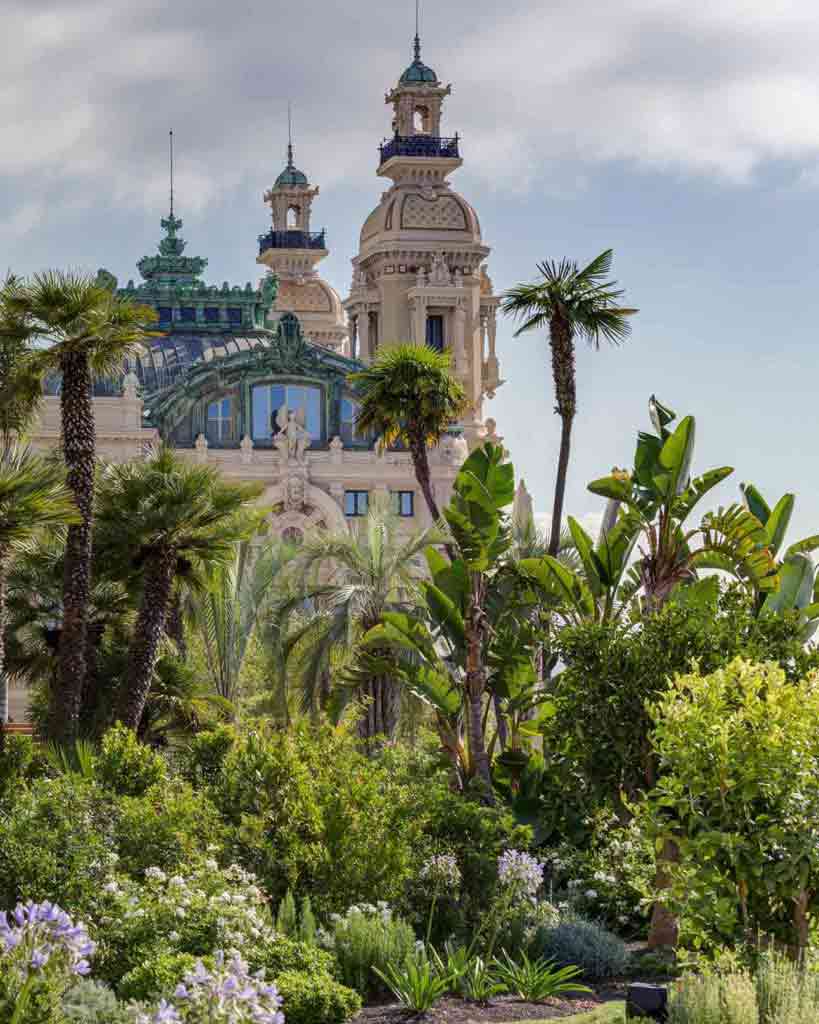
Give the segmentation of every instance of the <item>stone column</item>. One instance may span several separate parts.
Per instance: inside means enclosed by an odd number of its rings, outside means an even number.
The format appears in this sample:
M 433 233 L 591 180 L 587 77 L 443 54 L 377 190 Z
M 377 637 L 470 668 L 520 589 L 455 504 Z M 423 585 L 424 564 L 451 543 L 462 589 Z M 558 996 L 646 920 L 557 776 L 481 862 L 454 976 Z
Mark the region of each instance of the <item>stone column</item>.
M 358 324 L 359 354 L 358 358 L 366 362 L 370 361 L 371 357 L 369 339 L 369 320 L 368 311 L 366 305 L 359 307 L 357 316 Z

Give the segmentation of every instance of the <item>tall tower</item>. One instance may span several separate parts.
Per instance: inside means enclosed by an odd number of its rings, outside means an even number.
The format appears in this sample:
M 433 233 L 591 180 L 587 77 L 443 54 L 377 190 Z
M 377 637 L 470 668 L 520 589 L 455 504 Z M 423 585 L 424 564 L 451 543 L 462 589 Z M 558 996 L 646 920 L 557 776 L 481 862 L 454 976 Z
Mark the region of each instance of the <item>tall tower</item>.
M 294 313 L 300 320 L 304 334 L 310 340 L 342 353 L 346 350 L 347 328 L 339 294 L 319 276 L 315 268 L 328 254 L 325 231 L 311 232 L 312 204 L 320 189 L 309 184 L 307 176 L 295 166 L 292 135 L 287 150 L 287 163 L 272 188 L 264 193 L 263 199 L 270 207 L 272 218 L 272 230 L 259 236 L 259 255 L 256 261 L 272 270 L 279 279 L 278 297 L 267 319 L 271 327 L 286 312 Z
M 392 137 L 382 142 L 377 174 L 392 183 L 362 227 L 358 254 L 353 260 L 353 284 L 344 305 L 350 318 L 350 353 L 369 362 L 381 346 L 410 341 L 450 352 L 454 370 L 465 386 L 471 405 L 461 422 L 470 448 L 484 436 L 483 403 L 501 383 L 495 345 L 497 299 L 483 263 L 491 251 L 483 242 L 477 212 L 453 190 L 447 178 L 462 165 L 459 138 L 442 136 L 442 110 L 452 86 L 442 84 L 433 70 L 422 62 L 420 38 L 416 33 L 413 60 L 384 99 L 392 109 Z

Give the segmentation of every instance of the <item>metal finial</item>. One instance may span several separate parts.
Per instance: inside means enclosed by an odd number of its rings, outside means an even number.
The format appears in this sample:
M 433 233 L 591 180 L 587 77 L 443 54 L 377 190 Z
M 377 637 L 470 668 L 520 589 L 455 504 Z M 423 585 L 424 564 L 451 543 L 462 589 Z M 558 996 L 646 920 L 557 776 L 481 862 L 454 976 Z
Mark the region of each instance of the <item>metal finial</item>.
M 292 106 L 291 102 L 288 102 L 288 167 L 293 169 L 294 163 L 293 145 L 292 132 Z
M 169 130 L 169 158 L 170 180 L 170 218 L 173 219 L 174 215 L 174 210 L 173 206 L 174 202 L 174 161 L 173 138 L 173 130 Z
M 416 27 L 414 43 L 414 59 L 417 64 L 421 59 L 420 25 L 420 0 L 416 0 L 415 8 L 416 20 Z

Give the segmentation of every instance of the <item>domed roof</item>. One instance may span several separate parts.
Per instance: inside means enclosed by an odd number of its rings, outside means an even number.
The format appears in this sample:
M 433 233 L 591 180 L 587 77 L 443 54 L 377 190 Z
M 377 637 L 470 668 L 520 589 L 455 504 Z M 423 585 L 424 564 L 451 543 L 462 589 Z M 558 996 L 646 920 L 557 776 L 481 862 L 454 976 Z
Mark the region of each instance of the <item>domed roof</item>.
M 400 84 L 412 84 L 423 83 L 438 84 L 438 79 L 436 72 L 427 66 L 421 60 L 415 60 L 404 72 L 400 79 Z
M 436 72 L 424 64 L 421 59 L 420 39 L 416 34 L 415 41 L 414 59 L 412 63 L 404 72 L 399 81 L 399 85 L 409 85 L 422 83 L 431 84 L 438 84 L 438 78 Z
M 275 187 L 285 186 L 308 185 L 308 178 L 304 173 L 291 164 L 289 164 L 280 174 L 276 180 Z
M 412 185 L 391 189 L 365 221 L 360 234 L 360 245 L 373 244 L 383 236 L 393 237 L 407 234 L 416 240 L 420 233 L 446 241 L 468 236 L 470 242 L 481 243 L 481 227 L 476 211 L 462 196 L 448 188 L 422 188 Z

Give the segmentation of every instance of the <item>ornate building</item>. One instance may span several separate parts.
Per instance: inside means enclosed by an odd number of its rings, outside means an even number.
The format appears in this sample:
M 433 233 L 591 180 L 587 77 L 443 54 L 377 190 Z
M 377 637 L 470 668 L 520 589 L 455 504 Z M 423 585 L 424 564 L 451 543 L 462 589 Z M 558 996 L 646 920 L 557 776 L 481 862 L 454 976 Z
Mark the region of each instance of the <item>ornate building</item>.
M 227 477 L 264 482 L 272 532 L 297 539 L 314 526 L 338 528 L 364 514 L 375 495 L 391 501 L 406 521 L 427 522 L 427 510 L 417 489 L 408 452 L 380 452 L 375 440 L 356 431 L 356 401 L 347 376 L 373 358 L 380 345 L 410 339 L 452 352 L 455 370 L 466 386 L 471 408 L 431 456 L 432 483 L 440 504 L 445 503 L 469 445 L 495 434 L 494 421 L 483 421 L 483 401 L 501 383 L 495 351 L 495 298 L 483 263 L 488 255 L 475 210 L 451 188 L 448 178 L 461 164 L 459 139 L 441 137 L 442 105 L 450 91 L 422 61 L 417 36 L 414 61 L 386 97 L 393 110 L 393 136 L 382 145 L 378 174 L 392 183 L 363 227 L 351 293 L 344 304 L 315 268 L 328 254 L 325 231 L 312 231 L 313 204 L 319 191 L 295 165 L 291 140 L 285 166 L 263 198 L 271 212 L 272 228 L 260 236 L 257 262 L 268 270 L 257 286 L 208 285 L 203 277 L 208 260 L 185 255 L 180 222 L 171 208 L 157 254 L 139 260 L 140 283 L 129 282 L 117 293 L 155 308 L 158 318 L 157 332 L 127 369 L 122 382 L 101 384 L 94 399 L 99 449 L 103 459 L 140 458 L 146 445 L 161 437 L 190 458 L 215 465 Z M 52 447 L 59 439 L 59 381 L 45 400 L 37 444 Z M 110 273 L 100 270 L 100 280 L 115 289 L 118 284 Z
M 344 305 L 350 318 L 351 354 L 366 361 L 372 359 L 381 345 L 399 341 L 411 341 L 451 352 L 454 370 L 463 383 L 472 404 L 461 425 L 470 448 L 485 435 L 483 398 L 492 396 L 501 383 L 495 347 L 497 302 L 484 263 L 491 250 L 483 243 L 478 216 L 470 204 L 451 187 L 448 177 L 462 165 L 459 138 L 442 136 L 442 107 L 452 88 L 441 84 L 436 73 L 422 62 L 420 40 L 416 34 L 414 59 L 384 100 L 393 109 L 392 136 L 381 145 L 378 175 L 392 182 L 361 229 L 359 251 L 353 262 L 353 283 Z

